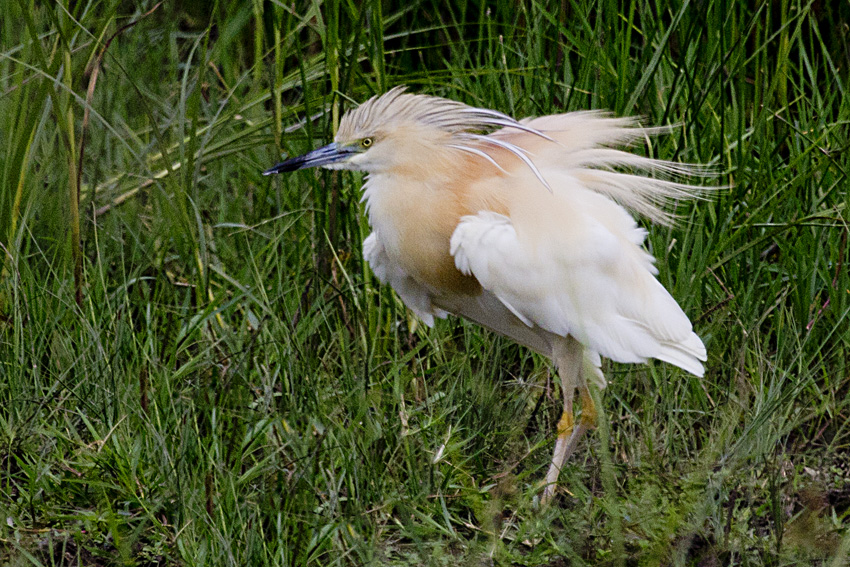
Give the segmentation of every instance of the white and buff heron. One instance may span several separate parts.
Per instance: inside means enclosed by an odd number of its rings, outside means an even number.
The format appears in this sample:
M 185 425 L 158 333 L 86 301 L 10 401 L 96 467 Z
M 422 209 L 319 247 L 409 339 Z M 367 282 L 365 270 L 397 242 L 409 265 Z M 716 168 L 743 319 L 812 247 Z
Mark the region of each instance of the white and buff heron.
M 634 120 L 592 112 L 575 112 L 518 121 L 502 113 L 438 97 L 406 93 L 402 86 L 381 94 L 345 114 L 332 144 L 268 168 L 266 175 L 318 166 L 367 172 L 362 194 L 372 231 L 364 243 L 364 256 L 379 281 L 391 285 L 406 305 L 428 325 L 448 314 L 463 316 L 552 359 L 559 373 L 563 406 L 552 460 L 544 481 L 544 502 L 554 495 L 560 470 L 587 429 L 594 426 L 597 412 L 588 389 L 588 379 L 604 387 L 600 355 L 621 363 L 642 363 L 653 357 L 702 377 L 707 351 L 682 309 L 655 277 L 654 258 L 642 247 L 647 234 L 628 211 L 665 225 L 673 220 L 667 206 L 671 201 L 698 197 L 701 188 L 671 181 L 670 175 L 700 172 L 691 166 L 643 157 L 619 149 L 656 131 L 638 127 Z M 581 397 L 580 420 L 574 417 L 573 404 L 576 389 Z

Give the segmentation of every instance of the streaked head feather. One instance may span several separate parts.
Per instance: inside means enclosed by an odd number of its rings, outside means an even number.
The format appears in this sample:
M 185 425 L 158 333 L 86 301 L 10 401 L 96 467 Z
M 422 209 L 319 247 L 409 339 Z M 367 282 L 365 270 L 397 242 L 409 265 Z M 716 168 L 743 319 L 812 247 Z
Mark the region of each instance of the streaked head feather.
M 532 127 L 526 125 L 505 114 L 493 110 L 473 107 L 457 101 L 433 96 L 406 93 L 406 86 L 396 86 L 385 94 L 374 96 L 356 108 L 350 111 L 343 117 L 337 134 L 337 138 L 350 139 L 368 135 L 375 130 L 386 128 L 389 124 L 401 122 L 414 122 L 441 130 L 450 134 L 489 131 L 499 128 L 513 128 L 540 136 L 551 141 L 549 137 Z

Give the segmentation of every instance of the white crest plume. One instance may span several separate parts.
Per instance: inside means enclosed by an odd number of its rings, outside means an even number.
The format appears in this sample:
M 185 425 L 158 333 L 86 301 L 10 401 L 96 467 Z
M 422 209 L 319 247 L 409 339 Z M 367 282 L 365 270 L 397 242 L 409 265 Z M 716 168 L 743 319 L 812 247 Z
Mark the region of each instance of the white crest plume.
M 368 135 L 377 130 L 390 127 L 394 122 L 410 121 L 435 128 L 453 135 L 450 147 L 482 157 L 500 169 L 500 165 L 478 146 L 485 144 L 506 149 L 528 166 L 542 184 L 552 191 L 527 152 L 522 148 L 507 142 L 478 133 L 489 132 L 499 128 L 514 128 L 554 142 L 550 137 L 498 111 L 473 107 L 460 102 L 433 96 L 406 93 L 406 86 L 396 86 L 385 94 L 374 96 L 344 116 L 337 135 L 343 138 L 355 138 Z
M 659 224 L 671 225 L 675 217 L 669 210 L 675 201 L 699 198 L 708 188 L 677 182 L 670 177 L 714 175 L 710 168 L 649 158 L 618 149 L 667 131 L 669 127 L 643 128 L 632 118 L 617 118 L 598 111 L 577 112 L 519 120 L 497 111 L 473 107 L 460 102 L 433 96 L 406 93 L 406 87 L 398 86 L 381 95 L 374 96 L 344 116 L 339 127 L 338 138 L 355 139 L 372 135 L 383 130 L 390 131 L 399 122 L 413 122 L 450 134 L 445 146 L 482 158 L 503 172 L 508 169 L 491 150 L 501 149 L 518 158 L 548 190 L 553 191 L 546 179 L 547 172 L 566 173 L 581 179 L 586 187 L 607 197 Z

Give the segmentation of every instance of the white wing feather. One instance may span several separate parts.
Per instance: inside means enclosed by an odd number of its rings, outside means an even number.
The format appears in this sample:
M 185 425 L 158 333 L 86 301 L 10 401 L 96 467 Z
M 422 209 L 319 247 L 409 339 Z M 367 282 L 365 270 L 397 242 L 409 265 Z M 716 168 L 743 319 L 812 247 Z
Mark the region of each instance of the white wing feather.
M 653 275 L 654 270 L 649 255 L 639 247 L 645 235 L 623 211 L 618 236 L 606 225 L 590 217 L 584 217 L 582 230 L 552 230 L 544 243 L 521 238 L 510 218 L 490 211 L 481 211 L 477 215 L 463 216 L 451 239 L 451 252 L 460 271 L 475 276 L 484 288 L 492 293 L 523 322 L 561 336 L 571 335 L 593 351 L 620 362 L 644 362 L 651 357 L 669 362 L 701 377 L 704 371 L 701 361 L 706 359 L 705 348 L 681 308 Z

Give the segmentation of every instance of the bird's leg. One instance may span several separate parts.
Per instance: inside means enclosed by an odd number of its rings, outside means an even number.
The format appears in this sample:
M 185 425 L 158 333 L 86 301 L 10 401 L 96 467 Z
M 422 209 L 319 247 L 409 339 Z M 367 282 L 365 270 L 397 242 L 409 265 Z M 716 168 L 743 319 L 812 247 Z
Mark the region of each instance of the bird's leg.
M 542 498 L 544 503 L 548 502 L 554 494 L 561 469 L 564 463 L 574 450 L 579 440 L 587 428 L 584 418 L 576 426 L 573 410 L 573 401 L 576 388 L 584 385 L 581 375 L 583 351 L 582 345 L 570 336 L 557 341 L 553 348 L 553 356 L 561 381 L 561 392 L 564 409 L 557 428 L 557 438 L 551 464 L 546 475 L 544 492 Z M 586 390 L 585 385 L 581 394 Z
M 581 423 L 588 429 L 596 427 L 597 417 L 598 417 L 596 407 L 586 382 L 583 380 L 579 387 L 579 392 L 582 403 Z

